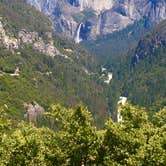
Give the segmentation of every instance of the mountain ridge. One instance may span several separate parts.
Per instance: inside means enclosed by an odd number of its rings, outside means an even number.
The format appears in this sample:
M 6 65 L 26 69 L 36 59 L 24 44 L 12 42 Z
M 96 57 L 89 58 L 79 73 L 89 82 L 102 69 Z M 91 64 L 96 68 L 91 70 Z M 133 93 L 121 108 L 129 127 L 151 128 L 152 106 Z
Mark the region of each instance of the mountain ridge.
M 55 31 L 59 32 L 65 36 L 75 39 L 79 37 L 81 40 L 94 39 L 99 35 L 109 34 L 115 31 L 123 29 L 132 24 L 136 21 L 138 21 L 143 18 L 146 18 L 148 26 L 152 26 L 166 18 L 166 2 L 163 0 L 143 0 L 139 1 L 129 0 L 131 1 L 125 0 L 119 1 L 111 0 L 113 1 L 83 0 L 66 0 L 60 1 L 46 0 L 38 1 L 26 0 L 26 2 L 34 6 L 39 10 L 46 14 L 53 20 L 54 24 Z M 81 28 L 78 27 L 81 26 Z

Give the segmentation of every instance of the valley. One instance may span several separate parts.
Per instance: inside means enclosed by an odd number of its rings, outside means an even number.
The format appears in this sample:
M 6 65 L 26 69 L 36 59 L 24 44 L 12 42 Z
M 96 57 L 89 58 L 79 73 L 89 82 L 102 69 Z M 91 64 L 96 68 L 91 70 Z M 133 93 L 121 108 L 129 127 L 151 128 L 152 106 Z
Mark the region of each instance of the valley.
M 21 118 L 26 111 L 22 103 L 27 103 L 36 102 L 47 109 L 51 103 L 56 102 L 72 107 L 81 102 L 87 105 L 95 118 L 96 123 L 110 117 L 110 113 L 113 118 L 116 118 L 117 105 L 120 96 L 125 96 L 134 104 L 138 104 L 145 107 L 150 114 L 163 107 L 165 102 L 165 87 L 163 86 L 157 96 L 152 83 L 158 75 L 154 75 L 149 81 L 151 83 L 147 84 L 148 80 L 144 79 L 150 74 L 152 69 L 148 71 L 149 65 L 153 66 L 160 64 L 158 61 L 156 65 L 156 60 L 152 58 L 150 65 L 148 58 L 136 64 L 143 56 L 144 51 L 147 55 L 152 54 L 151 49 L 155 52 L 166 46 L 162 44 L 164 38 L 158 37 L 157 45 L 152 43 L 146 44 L 140 44 L 148 35 L 152 28 L 152 23 L 150 27 L 149 22 L 147 17 L 134 22 L 125 28 L 106 35 L 101 34 L 96 39 L 84 40 L 81 36 L 82 26 L 86 26 L 81 22 L 78 24 L 75 38 L 71 40 L 54 33 L 55 27 L 51 26 L 53 22 L 50 14 L 51 21 L 43 14 L 37 11 L 32 7 L 20 1 L 14 1 L 9 6 L 8 2 L 1 2 L 1 36 L 2 54 L 11 56 L 1 56 L 1 76 L 2 82 L 10 80 L 9 76 L 19 76 L 14 83 L 17 88 L 18 82 L 27 80 L 27 82 L 22 88 L 18 94 L 16 91 L 15 101 L 7 103 L 16 110 L 22 108 Z M 93 3 L 99 3 L 96 1 L 92 2 L 84 1 L 63 2 L 68 3 L 69 7 L 74 7 L 78 13 L 77 8 L 82 12 L 93 7 L 96 12 L 106 11 L 110 8 L 114 8 L 115 2 L 111 1 L 109 5 L 107 3 L 97 7 Z M 40 10 L 47 14 L 56 6 L 61 2 L 55 1 L 41 1 L 40 4 L 37 0 L 35 3 L 29 2 Z M 161 78 L 163 78 L 159 84 L 164 85 L 165 79 L 164 73 L 160 73 Z M 27 89 L 24 99 L 16 98 Z M 165 21 L 157 26 L 161 27 L 158 31 L 165 28 Z M 11 91 L 7 90 L 0 95 L 4 98 L 4 94 L 8 95 Z M 80 42 L 90 52 L 88 52 L 79 45 Z M 26 24 L 25 19 L 33 21 L 30 24 Z M 139 76 L 142 83 L 137 82 L 138 72 Z M 131 14 L 133 9 L 129 10 L 130 4 L 127 10 Z M 1 102 L 6 104 L 6 99 L 2 99 Z M 28 13 L 28 10 L 33 10 L 32 14 Z M 12 20 L 16 14 L 17 20 Z M 19 68 L 19 74 L 14 71 Z M 141 89 L 141 87 L 146 87 L 147 90 Z M 46 11 L 43 6 L 48 6 Z M 8 10 L 13 14 L 9 15 Z M 22 7 L 25 11 L 23 15 Z M 143 51 L 143 47 L 148 50 Z M 144 69 L 146 72 L 139 71 Z M 159 60 L 163 61 L 161 56 Z M 36 15 L 38 20 L 33 16 Z M 146 63 L 146 67 L 142 68 Z M 126 1 L 121 4 L 126 4 Z M 51 9 L 51 4 L 54 4 Z M 13 90 L 13 87 L 8 86 Z M 160 17 L 159 20 L 164 18 Z
M 103 81 L 99 79 L 99 67 L 94 59 L 86 50 L 70 41 L 54 33 L 51 27 L 51 22 L 43 15 L 29 6 L 22 2 L 13 2 L 1 2 L 0 9 L 1 21 L 0 46 L 1 44 L 0 53 L 0 69 L 1 73 L 0 82 L 0 104 L 2 107 L 7 104 L 11 117 L 18 119 L 22 119 L 26 111 L 24 107 L 24 103 L 31 103 L 36 102 L 47 110 L 51 104 L 57 102 L 67 107 L 73 107 L 81 102 L 87 105 L 94 117 L 96 123 L 104 125 L 104 119 L 108 117 L 108 105 L 106 99 L 105 91 L 108 86 L 103 86 Z M 11 77 L 15 73 L 16 68 L 19 69 L 19 76 L 15 77 Z M 22 20 L 26 20 L 26 19 L 31 21 L 31 23 L 22 22 Z M 13 14 L 8 13 L 8 9 Z M 32 13 L 28 13 L 30 9 Z M 16 15 L 18 19 L 14 19 Z M 36 30 L 38 26 L 40 30 Z
M 166 166 L 166 0 L 160 0 L 36 0 L 0 0 L 0 165 L 7 166 L 96 166 L 162 166 Z

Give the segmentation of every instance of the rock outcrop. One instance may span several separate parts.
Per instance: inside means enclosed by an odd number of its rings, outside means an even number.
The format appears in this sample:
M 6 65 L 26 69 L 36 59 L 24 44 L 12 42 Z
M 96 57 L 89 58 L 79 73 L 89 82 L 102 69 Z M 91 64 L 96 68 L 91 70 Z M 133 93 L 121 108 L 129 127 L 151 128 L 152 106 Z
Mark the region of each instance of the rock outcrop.
M 28 32 L 28 31 L 24 29 L 19 31 L 18 33 L 18 37 L 13 37 L 12 34 L 7 34 L 6 30 L 5 30 L 1 21 L 0 19 L 0 46 L 5 48 L 9 50 L 14 50 L 18 49 L 18 48 L 23 46 L 23 44 L 32 44 L 33 48 L 38 51 L 49 56 L 51 56 L 53 57 L 57 55 L 60 55 L 60 53 L 56 47 L 54 46 L 54 42 L 52 38 L 52 34 L 51 32 L 47 32 L 48 41 L 44 41 L 41 37 L 40 38 L 38 32 Z
M 13 71 L 15 72 L 10 74 L 10 75 L 16 77 L 20 75 L 20 71 L 19 67 L 16 67 L 15 71 Z
M 91 39 L 95 39 L 97 35 L 101 35 L 111 33 L 115 31 L 120 30 L 140 19 L 145 18 L 150 26 L 155 24 L 166 18 L 166 0 L 122 0 L 118 1 L 114 0 L 42 0 L 38 1 L 30 0 L 25 0 L 30 4 L 34 6 L 39 10 L 43 12 L 49 16 L 54 22 L 54 26 L 56 31 L 64 35 L 75 39 L 77 42 L 83 40 Z
M 60 53 L 56 47 L 54 46 L 54 42 L 52 38 L 52 34 L 51 32 L 49 33 L 48 31 L 47 35 L 49 39 L 47 42 L 42 39 L 37 32 L 29 32 L 25 30 L 21 30 L 18 34 L 19 40 L 20 38 L 21 43 L 26 44 L 32 44 L 34 49 L 39 51 L 40 52 L 49 56 L 53 56 L 52 57 L 56 55 L 59 55 Z
M 54 45 L 53 40 L 51 40 L 47 43 L 43 43 L 45 42 L 40 38 L 39 40 L 34 43 L 33 48 L 44 54 L 46 54 L 46 55 L 54 57 L 55 55 L 59 55 L 60 53 L 56 48 Z
M 27 44 L 32 44 L 38 40 L 39 40 L 39 37 L 37 32 L 26 32 L 28 31 L 24 29 L 20 31 L 19 30 L 18 36 L 22 43 Z
M 39 105 L 38 103 L 34 102 L 33 104 L 29 104 L 25 103 L 24 106 L 27 111 L 25 115 L 24 114 L 24 119 L 29 122 L 35 122 L 36 123 L 38 118 L 40 118 L 44 113 L 44 108 Z
M 5 48 L 10 50 L 14 49 L 18 49 L 19 45 L 19 40 L 14 37 L 10 36 L 12 35 L 7 34 L 4 28 L 3 29 L 3 25 L 0 19 L 0 45 Z

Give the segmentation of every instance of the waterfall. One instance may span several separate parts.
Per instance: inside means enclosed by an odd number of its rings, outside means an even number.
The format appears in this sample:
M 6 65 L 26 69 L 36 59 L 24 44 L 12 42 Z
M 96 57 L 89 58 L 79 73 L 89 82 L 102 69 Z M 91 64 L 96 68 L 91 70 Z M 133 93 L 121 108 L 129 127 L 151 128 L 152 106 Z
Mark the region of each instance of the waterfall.
M 120 98 L 118 102 L 119 107 L 120 105 L 123 106 L 125 105 L 127 101 L 127 97 L 120 96 Z M 123 117 L 122 117 L 120 108 L 118 108 L 117 113 L 117 122 L 122 122 L 123 121 Z
M 101 22 L 102 18 L 102 14 L 101 12 L 98 16 L 98 20 L 97 24 L 96 33 L 99 35 L 101 31 Z
M 83 40 L 80 38 L 80 34 L 81 28 L 83 24 L 84 23 L 80 23 L 77 30 L 75 40 L 76 43 L 79 43 Z

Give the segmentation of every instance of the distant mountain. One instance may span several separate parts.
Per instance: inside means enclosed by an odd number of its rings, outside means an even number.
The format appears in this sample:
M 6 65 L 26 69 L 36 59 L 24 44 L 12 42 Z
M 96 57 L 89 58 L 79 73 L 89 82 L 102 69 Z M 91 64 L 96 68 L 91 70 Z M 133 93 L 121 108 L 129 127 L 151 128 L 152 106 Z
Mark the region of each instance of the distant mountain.
M 95 118 L 95 122 L 97 122 L 100 126 L 104 120 L 108 115 L 108 106 L 105 93 L 107 86 L 100 78 L 99 67 L 91 55 L 84 49 L 65 38 L 61 37 L 53 32 L 51 21 L 46 16 L 27 4 L 17 0 L 7 0 L 3 1 L 0 1 L 0 107 L 4 107 L 8 109 L 9 114 L 14 118 L 22 118 L 26 111 L 24 105 L 32 103 L 37 103 L 46 109 L 53 103 L 60 103 L 68 107 L 72 107 L 81 102 L 87 105 Z
M 53 21 L 55 30 L 60 33 L 71 38 L 75 39 L 76 42 L 80 42 L 81 40 L 94 39 L 99 35 L 103 35 L 111 33 L 115 31 L 123 29 L 137 21 L 141 19 L 145 19 L 149 27 L 157 23 L 158 23 L 166 18 L 166 0 L 122 0 L 118 1 L 114 0 L 26 0 L 26 2 L 34 6 L 39 10 L 48 15 Z

